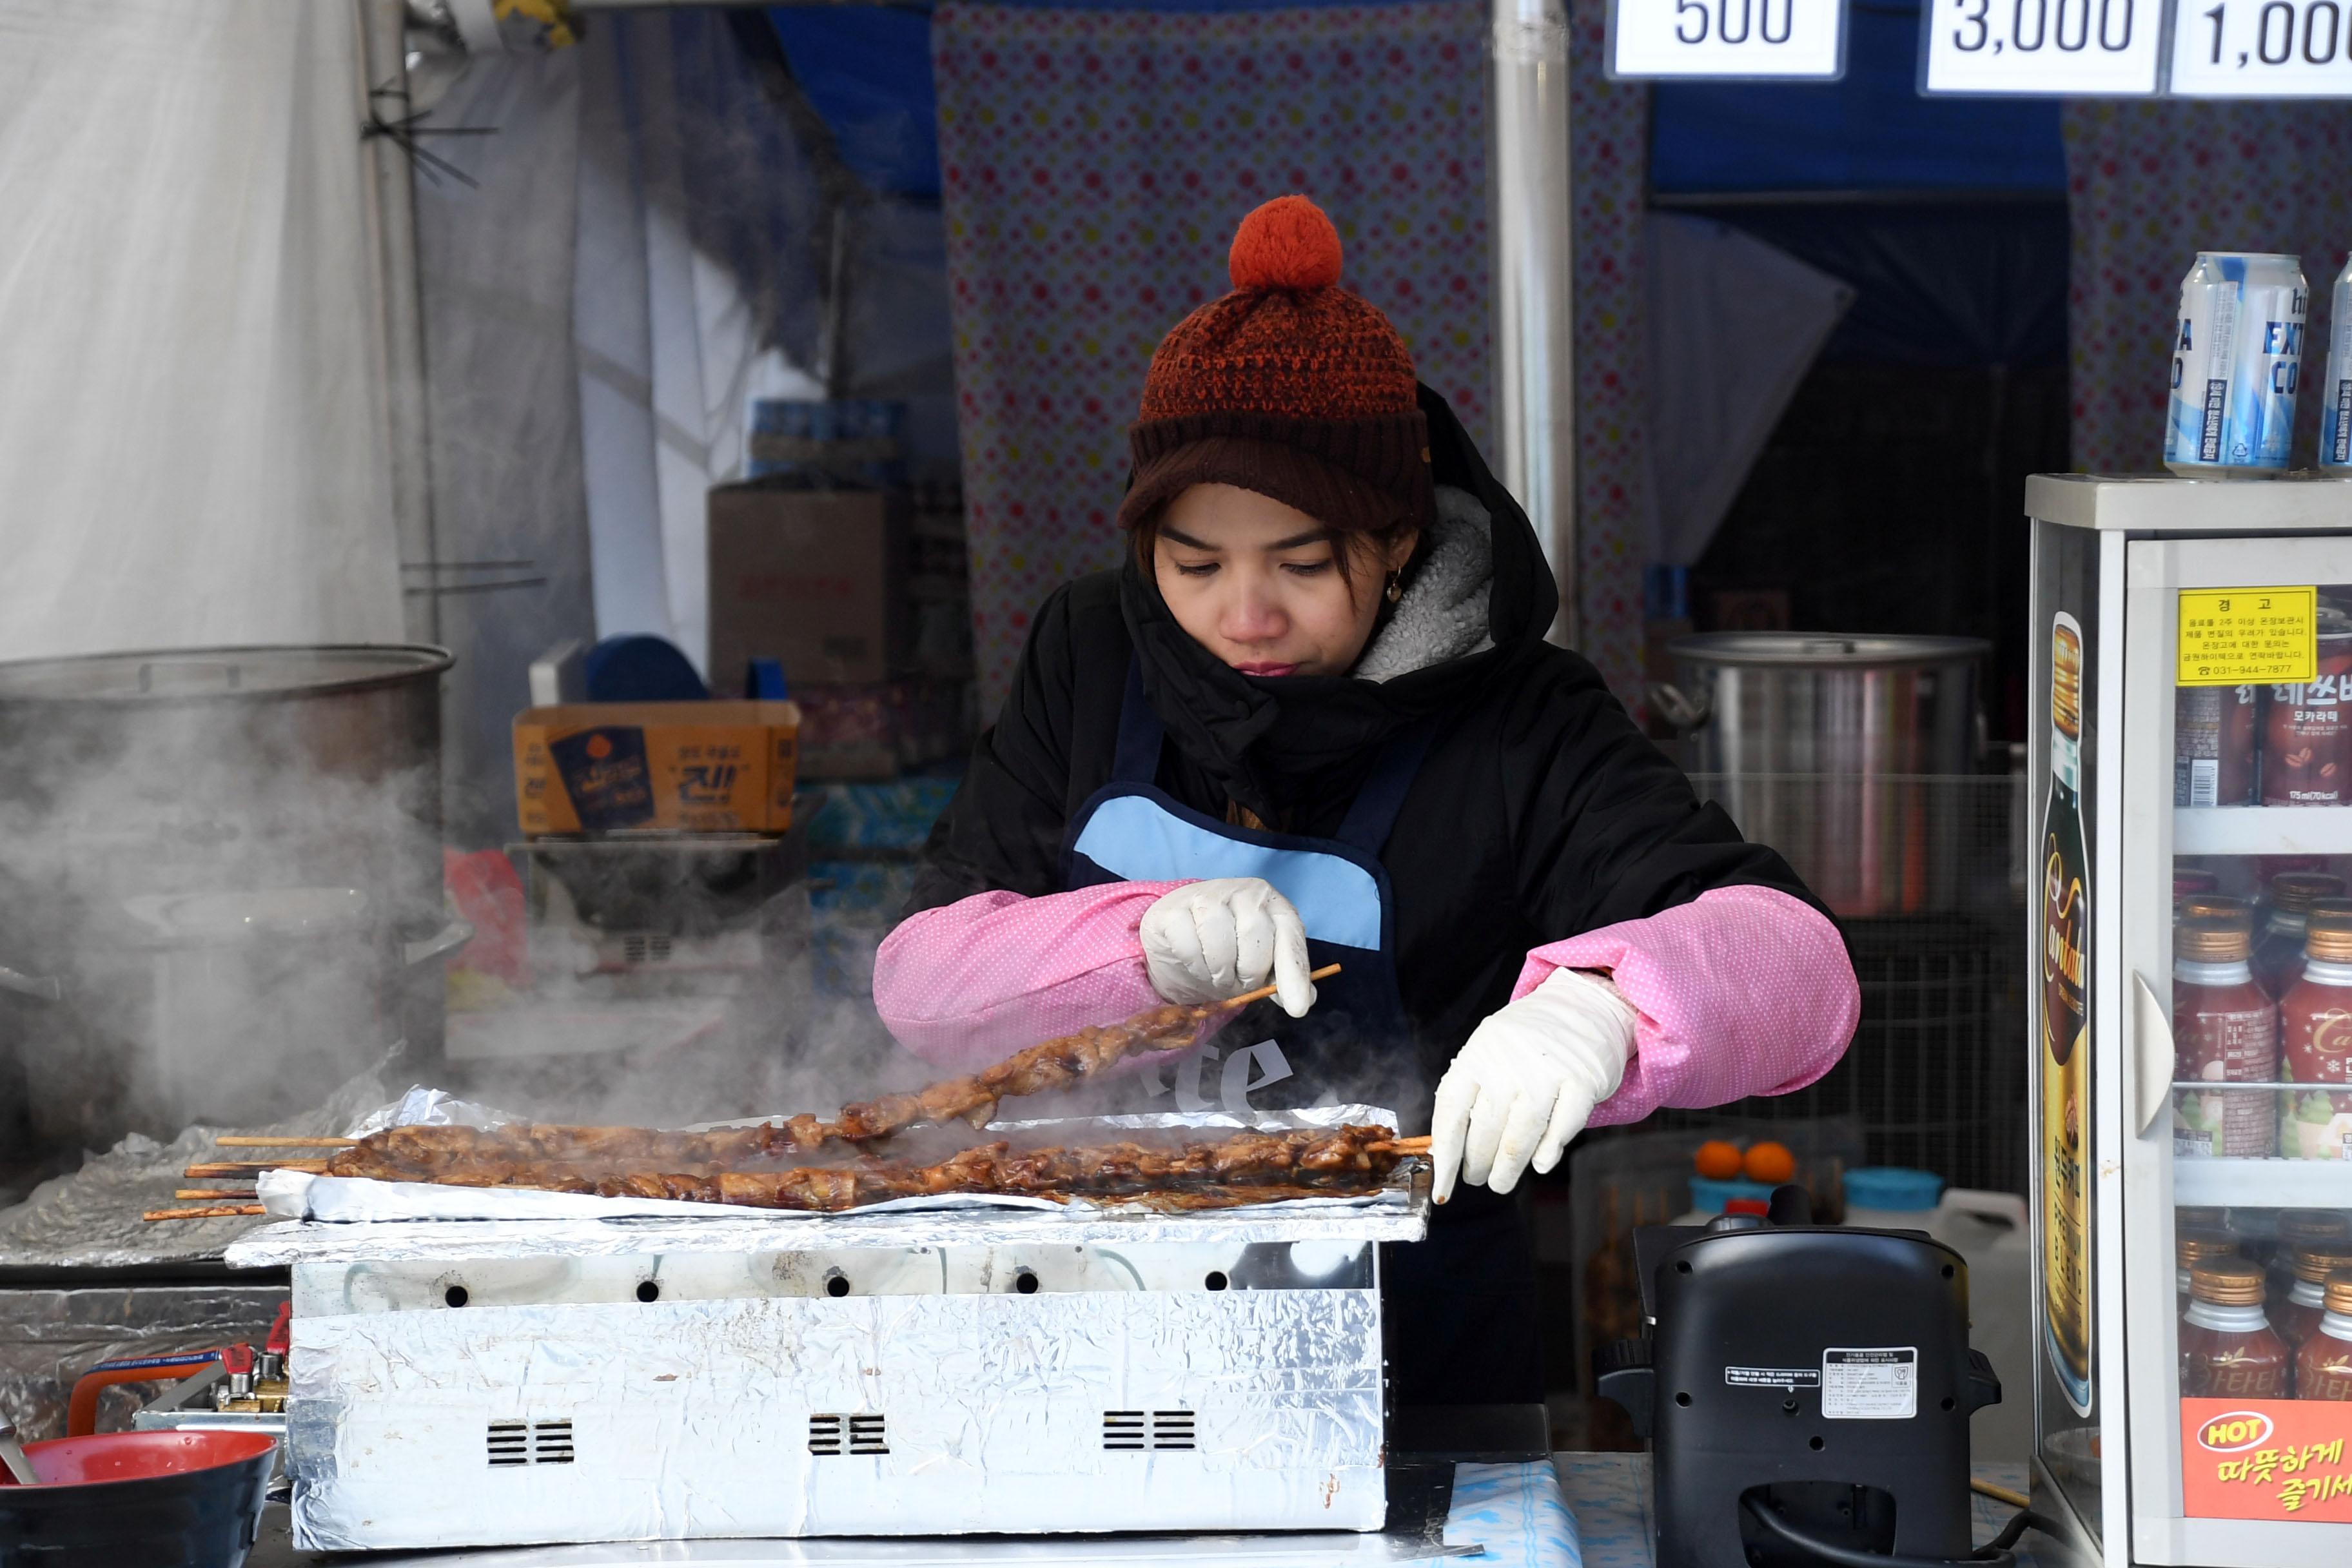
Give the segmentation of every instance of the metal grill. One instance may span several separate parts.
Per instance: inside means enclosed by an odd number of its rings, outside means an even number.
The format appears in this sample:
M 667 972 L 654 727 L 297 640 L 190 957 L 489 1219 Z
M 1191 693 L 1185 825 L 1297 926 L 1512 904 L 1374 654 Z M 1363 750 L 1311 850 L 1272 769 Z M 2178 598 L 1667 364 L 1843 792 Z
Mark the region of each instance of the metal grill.
M 1110 1410 L 1103 1412 L 1103 1448 L 1108 1451 L 1188 1451 L 1196 1448 L 1196 1414 L 1189 1410 Z
M 494 1422 L 488 1424 L 487 1431 L 488 1464 L 493 1468 L 519 1467 L 529 1463 L 529 1430 L 526 1422 Z
M 533 1430 L 533 1463 L 571 1465 L 575 1458 L 572 1421 L 567 1420 L 536 1422 Z
M 570 1465 L 575 1461 L 572 1420 L 567 1419 L 537 1422 L 497 1421 L 487 1424 L 487 1458 L 490 1468 L 511 1468 L 537 1464 Z
M 880 1456 L 888 1454 L 885 1415 L 878 1413 L 844 1415 L 837 1413 L 813 1413 L 808 1419 L 808 1451 L 814 1457 L 836 1457 L 845 1453 L 855 1456 Z

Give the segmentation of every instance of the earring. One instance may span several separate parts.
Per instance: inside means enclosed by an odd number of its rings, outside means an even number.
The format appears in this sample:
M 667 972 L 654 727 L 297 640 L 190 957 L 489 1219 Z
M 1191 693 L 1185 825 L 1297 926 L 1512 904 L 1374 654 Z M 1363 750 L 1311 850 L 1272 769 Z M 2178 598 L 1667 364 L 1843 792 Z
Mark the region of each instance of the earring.
M 1392 571 L 1389 574 L 1388 580 L 1384 592 L 1384 596 L 1389 603 L 1394 604 L 1402 596 L 1399 572 Z

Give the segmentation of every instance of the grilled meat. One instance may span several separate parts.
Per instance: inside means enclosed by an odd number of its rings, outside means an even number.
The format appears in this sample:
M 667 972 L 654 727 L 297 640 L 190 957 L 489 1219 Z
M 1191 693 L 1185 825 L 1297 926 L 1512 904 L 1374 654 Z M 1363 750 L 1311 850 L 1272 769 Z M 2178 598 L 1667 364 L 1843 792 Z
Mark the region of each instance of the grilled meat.
M 929 1164 L 864 1158 L 838 1165 L 742 1170 L 709 1161 L 651 1163 L 626 1140 L 604 1140 L 602 1157 L 547 1158 L 532 1128 L 520 1129 L 513 1142 L 501 1142 L 505 1129 L 450 1142 L 446 1152 L 399 1133 L 473 1130 L 403 1128 L 365 1140 L 328 1161 L 327 1174 L 481 1187 L 514 1187 L 763 1207 L 835 1212 L 897 1197 L 961 1193 L 1138 1197 L 1161 1207 L 1210 1207 L 1315 1193 L 1361 1192 L 1379 1186 L 1402 1157 L 1389 1146 L 1394 1133 L 1383 1126 L 1234 1133 L 1222 1139 L 1167 1144 L 1131 1141 L 1089 1146 L 1014 1150 L 1007 1141 L 980 1145 Z M 646 1133 L 648 1139 L 690 1138 L 695 1135 Z

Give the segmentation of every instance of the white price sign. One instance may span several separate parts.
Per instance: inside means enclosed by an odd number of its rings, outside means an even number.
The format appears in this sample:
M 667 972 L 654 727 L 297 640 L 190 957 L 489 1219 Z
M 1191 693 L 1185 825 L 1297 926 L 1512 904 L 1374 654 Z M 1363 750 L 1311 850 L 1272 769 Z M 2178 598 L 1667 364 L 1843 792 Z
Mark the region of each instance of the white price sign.
M 2352 0 L 2221 0 L 2207 8 L 2197 0 L 2176 0 L 2169 90 L 2179 96 L 2235 98 L 2304 97 L 2352 97 Z
M 2108 96 L 2153 94 L 2157 90 L 2164 0 L 1932 0 L 1922 11 L 1924 68 L 1922 88 L 1927 93 Z
M 1628 79 L 1835 79 L 1844 71 L 1844 0 L 1612 0 L 1607 12 L 1609 76 Z

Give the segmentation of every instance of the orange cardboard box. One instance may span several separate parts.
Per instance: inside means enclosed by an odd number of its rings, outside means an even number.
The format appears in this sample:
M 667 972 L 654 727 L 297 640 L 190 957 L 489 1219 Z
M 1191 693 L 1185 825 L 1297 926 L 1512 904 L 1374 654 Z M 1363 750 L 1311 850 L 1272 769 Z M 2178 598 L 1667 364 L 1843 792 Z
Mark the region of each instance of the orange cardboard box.
M 520 826 L 526 836 L 635 831 L 782 833 L 790 827 L 799 741 L 800 710 L 790 701 L 724 701 L 568 705 L 527 709 L 514 721 L 513 732 Z

